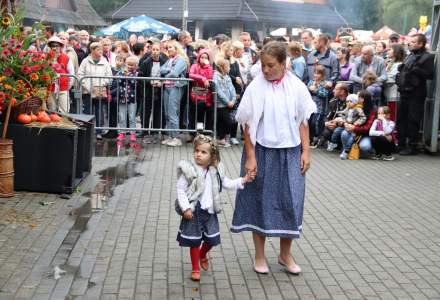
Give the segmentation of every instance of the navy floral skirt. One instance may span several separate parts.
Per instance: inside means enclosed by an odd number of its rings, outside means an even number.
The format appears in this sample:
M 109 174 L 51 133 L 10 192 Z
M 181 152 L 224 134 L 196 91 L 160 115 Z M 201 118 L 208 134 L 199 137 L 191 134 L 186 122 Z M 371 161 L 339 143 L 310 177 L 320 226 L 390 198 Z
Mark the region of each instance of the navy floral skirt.
M 235 207 L 232 223 L 231 231 L 236 233 L 244 231 L 252 231 L 270 237 L 299 238 L 302 228 L 305 188 L 305 176 L 302 175 L 300 166 L 301 146 L 290 148 L 267 148 L 257 143 L 255 148 L 257 165 L 257 177 L 252 183 L 246 184 L 244 189 L 237 191 Z M 245 175 L 244 165 L 247 157 L 244 150 L 241 165 L 241 176 Z
M 217 214 L 211 214 L 201 208 L 200 203 L 197 203 L 195 210 L 193 213 L 193 218 L 190 220 L 185 219 L 182 217 L 177 238 L 180 246 L 185 247 L 199 247 L 203 241 L 207 243 L 212 246 L 219 245 L 221 241 L 220 238 L 219 224 Z

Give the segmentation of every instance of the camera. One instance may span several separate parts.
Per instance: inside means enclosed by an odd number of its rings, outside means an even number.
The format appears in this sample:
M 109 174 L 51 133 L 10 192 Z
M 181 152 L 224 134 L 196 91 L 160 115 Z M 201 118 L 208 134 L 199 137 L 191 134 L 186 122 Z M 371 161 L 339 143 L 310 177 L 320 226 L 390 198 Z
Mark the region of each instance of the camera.
M 342 35 L 350 35 L 352 31 L 352 28 L 346 27 L 348 28 L 342 27 L 340 28 L 339 29 L 339 34 Z

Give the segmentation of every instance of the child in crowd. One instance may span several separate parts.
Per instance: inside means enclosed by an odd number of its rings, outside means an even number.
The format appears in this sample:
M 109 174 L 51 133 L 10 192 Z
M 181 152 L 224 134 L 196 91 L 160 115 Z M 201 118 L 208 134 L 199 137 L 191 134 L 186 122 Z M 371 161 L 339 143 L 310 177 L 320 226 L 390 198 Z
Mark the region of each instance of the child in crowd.
M 120 83 L 120 80 L 112 80 L 110 88 L 110 95 L 109 99 L 110 103 L 109 123 L 109 127 L 115 128 L 118 124 L 118 98 L 119 96 L 118 91 L 118 87 Z M 112 76 L 116 76 L 120 71 L 125 70 L 125 64 L 126 56 L 118 54 L 114 59 L 114 67 L 112 67 Z M 113 138 L 117 137 L 117 130 L 110 130 L 105 136 L 109 138 Z
M 325 86 L 326 83 L 325 78 L 325 67 L 321 65 L 317 65 L 315 69 L 314 75 L 314 79 L 309 81 L 308 88 L 317 107 L 317 112 L 312 114 L 309 122 L 310 126 L 310 131 L 311 147 L 314 148 L 319 144 L 319 138 L 321 134 L 324 129 L 324 113 L 326 105 L 327 100 L 329 96 L 330 92 Z
M 390 114 L 391 112 L 389 106 L 381 106 L 378 110 L 378 114 L 377 118 L 373 123 L 369 131 L 370 138 L 374 149 L 376 154 L 372 158 L 376 160 L 382 159 L 386 161 L 391 161 L 395 159 L 392 155 L 392 152 L 396 150 L 394 131 L 395 127 L 395 123 L 390 119 Z
M 177 240 L 181 247 L 190 247 L 190 254 L 192 266 L 191 279 L 194 281 L 200 281 L 200 270 L 199 263 L 203 270 L 208 270 L 209 264 L 207 253 L 212 247 L 220 244 L 220 237 L 219 224 L 217 215 L 221 210 L 220 200 L 219 195 L 223 187 L 229 189 L 243 189 L 245 183 L 250 182 L 253 178 L 247 175 L 245 177 L 232 180 L 225 176 L 223 167 L 220 163 L 220 156 L 217 142 L 211 137 L 203 135 L 198 135 L 194 140 L 194 147 L 193 162 L 183 160 L 178 163 L 177 199 L 175 207 L 178 214 L 182 215 Z
M 382 89 L 378 82 L 377 83 L 377 78 L 376 74 L 370 71 L 366 71 L 362 78 L 364 91 L 365 89 L 371 96 L 371 100 L 374 106 L 379 106 L 381 99 L 382 93 Z
M 226 138 L 226 136 L 234 130 L 236 125 L 234 115 L 234 108 L 236 101 L 236 92 L 229 74 L 230 68 L 230 62 L 226 59 L 219 57 L 216 62 L 217 67 L 214 73 L 214 78 L 215 90 L 217 94 L 217 132 L 219 140 L 219 145 L 223 147 L 230 147 L 230 145 Z
M 197 62 L 190 67 L 189 78 L 194 80 L 192 86 L 190 95 L 191 99 L 190 108 L 190 128 L 195 129 L 196 127 L 196 123 L 203 123 L 206 130 L 213 130 L 213 97 L 210 81 L 213 79 L 214 71 L 211 65 L 210 51 L 201 49 L 197 57 Z
M 295 75 L 303 82 L 306 68 L 306 63 L 304 58 L 302 55 L 302 48 L 300 43 L 296 42 L 290 42 L 288 46 L 288 54 L 290 57 L 290 71 Z
M 121 79 L 119 83 L 118 90 L 118 127 L 125 128 L 127 124 L 127 114 L 128 116 L 129 128 L 136 128 L 136 115 L 137 105 L 136 101 L 137 91 L 136 93 L 137 85 L 136 80 L 125 79 Z M 135 56 L 130 56 L 126 58 L 126 69 L 120 69 L 116 75 L 118 76 L 137 77 L 138 75 L 138 63 L 139 59 Z M 120 131 L 117 140 L 120 141 L 125 141 L 125 131 Z M 135 131 L 130 131 L 130 142 L 136 142 L 136 136 Z
M 334 151 L 337 147 L 337 143 L 343 135 L 345 138 L 345 143 L 343 139 L 343 150 L 339 157 L 342 159 L 347 159 L 347 158 L 355 137 L 355 133 L 345 130 L 345 124 L 359 125 L 363 125 L 366 121 L 366 117 L 358 98 L 357 94 L 349 94 L 346 100 L 347 104 L 346 109 L 341 112 L 341 117 L 335 118 L 335 122 L 339 125 L 334 131 L 332 135 L 328 149 L 330 151 Z

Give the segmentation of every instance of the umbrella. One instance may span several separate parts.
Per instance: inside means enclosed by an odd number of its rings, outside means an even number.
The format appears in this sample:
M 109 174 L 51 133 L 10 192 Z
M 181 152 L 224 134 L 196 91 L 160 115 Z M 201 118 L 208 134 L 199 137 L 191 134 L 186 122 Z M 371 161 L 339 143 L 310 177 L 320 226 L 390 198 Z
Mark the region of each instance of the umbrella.
M 98 30 L 95 34 L 98 36 L 117 36 L 120 34 L 121 30 L 121 26 L 125 25 L 125 24 L 129 23 L 132 18 L 125 20 L 114 24 L 108 27 Z
M 144 15 L 135 17 L 131 17 L 131 18 L 102 29 L 95 34 L 99 36 L 106 35 L 112 35 L 119 38 L 128 38 L 129 35 L 134 34 L 150 35 L 161 34 L 177 33 L 180 31 L 179 29 Z
M 121 26 L 121 33 L 126 37 L 131 34 L 141 34 L 145 35 L 164 34 L 178 33 L 180 30 L 172 26 L 161 22 L 152 18 L 143 15 L 136 17 L 131 19 L 125 24 Z

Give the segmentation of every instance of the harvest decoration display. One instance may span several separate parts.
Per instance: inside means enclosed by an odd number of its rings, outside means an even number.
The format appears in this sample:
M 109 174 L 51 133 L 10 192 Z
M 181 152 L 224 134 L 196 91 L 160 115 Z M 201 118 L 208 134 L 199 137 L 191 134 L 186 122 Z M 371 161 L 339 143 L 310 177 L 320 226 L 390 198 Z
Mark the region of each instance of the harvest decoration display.
M 0 113 L 5 114 L 4 119 L 2 138 L 6 138 L 7 129 L 10 119 L 11 108 L 21 105 L 47 88 L 55 79 L 57 74 L 54 69 L 56 62 L 54 62 L 55 54 L 53 51 L 45 52 L 41 51 L 35 44 L 38 40 L 43 40 L 43 25 L 39 23 L 34 24 L 32 28 L 31 34 L 25 36 L 22 30 L 22 18 L 20 14 L 16 16 L 9 14 L 4 14 L 1 20 L 0 33 Z
M 30 34 L 26 35 L 22 29 L 22 13 L 15 16 L 7 13 L 7 5 L 2 0 L 1 7 L 2 16 L 0 22 L 0 118 L 3 123 L 3 131 L 0 140 L 0 197 L 13 197 L 14 183 L 13 144 L 12 140 L 6 138 L 11 115 L 11 111 L 20 112 L 25 107 L 24 114 L 31 112 L 29 108 L 36 112 L 40 109 L 41 99 L 35 97 L 43 90 L 47 90 L 47 86 L 54 82 L 56 76 L 54 59 L 56 54 L 53 52 L 46 53 L 40 50 L 37 41 L 43 39 L 43 25 L 40 23 L 35 23 Z M 32 116 L 19 115 L 18 121 L 25 121 L 32 120 Z M 14 118 L 18 117 L 13 112 Z M 46 122 L 48 117 L 43 117 Z

